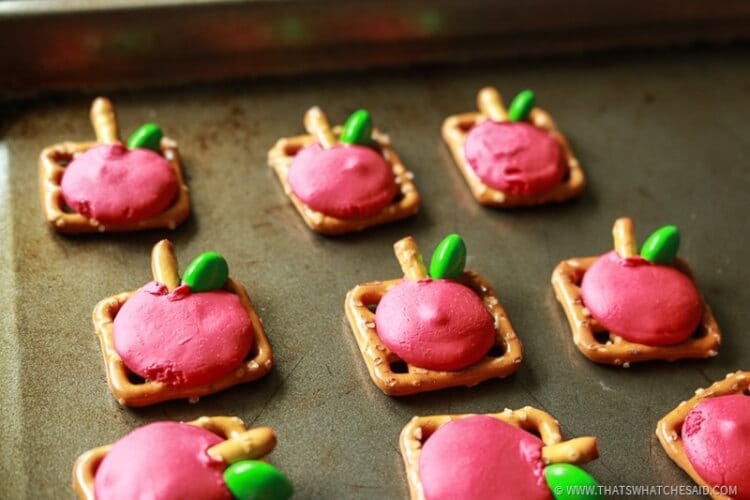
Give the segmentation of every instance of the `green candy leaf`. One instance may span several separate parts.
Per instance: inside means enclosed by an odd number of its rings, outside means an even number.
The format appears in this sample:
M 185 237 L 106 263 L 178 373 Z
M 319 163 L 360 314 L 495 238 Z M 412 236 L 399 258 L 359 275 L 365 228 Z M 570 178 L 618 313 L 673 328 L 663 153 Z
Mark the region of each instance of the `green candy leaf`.
M 640 255 L 645 259 L 652 262 L 663 264 L 671 263 L 677 255 L 680 242 L 680 236 L 678 228 L 673 225 L 667 225 L 652 233 L 646 240 L 641 249 Z
M 236 500 L 287 500 L 293 495 L 293 487 L 285 475 L 275 467 L 263 461 L 251 460 L 244 460 L 231 464 L 224 472 L 224 478 L 227 486 Z
M 216 252 L 205 252 L 192 261 L 186 269 L 183 278 L 183 283 L 189 285 L 192 292 L 203 292 L 218 289 L 224 285 L 228 278 L 228 265 L 225 259 L 221 255 Z
M 544 476 L 555 500 L 598 500 L 602 498 L 599 492 L 598 483 L 590 474 L 581 468 L 571 464 L 563 463 L 549 465 L 544 468 Z
M 368 111 L 363 109 L 359 109 L 350 115 L 345 124 L 341 133 L 340 142 L 347 144 L 355 144 L 365 146 L 370 146 L 372 142 L 373 121 Z
M 149 149 L 155 151 L 160 151 L 160 143 L 163 136 L 163 133 L 160 127 L 154 123 L 146 123 L 138 128 L 130 137 L 127 143 L 127 148 L 132 149 L 138 148 Z
M 459 279 L 465 267 L 467 249 L 463 240 L 458 234 L 450 234 L 439 243 L 434 252 L 431 259 L 429 273 L 431 278 L 436 279 Z
M 512 101 L 509 107 L 508 112 L 509 119 L 512 121 L 522 121 L 527 120 L 531 111 L 535 104 L 535 96 L 532 90 L 527 89 L 520 92 Z

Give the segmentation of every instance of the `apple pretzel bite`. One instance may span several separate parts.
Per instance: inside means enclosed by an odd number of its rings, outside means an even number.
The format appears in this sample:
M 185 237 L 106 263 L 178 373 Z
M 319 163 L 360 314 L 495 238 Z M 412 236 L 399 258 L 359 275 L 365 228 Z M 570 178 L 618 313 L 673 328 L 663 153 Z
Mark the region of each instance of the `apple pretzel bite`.
M 269 464 L 262 462 L 276 447 L 276 435 L 270 427 L 259 427 L 248 430 L 240 418 L 223 416 L 219 417 L 201 417 L 188 423 L 168 422 L 157 422 L 138 428 L 112 445 L 101 446 L 85 452 L 76 460 L 73 470 L 73 488 L 81 500 L 94 500 L 99 495 L 107 494 L 109 498 L 126 498 L 133 494 L 171 498 L 182 497 L 188 491 L 203 498 L 226 498 L 228 493 L 236 498 L 288 498 L 292 492 L 291 484 L 282 473 Z M 137 456 L 146 462 L 126 459 L 131 454 Z M 112 453 L 116 455 L 109 464 L 105 462 Z M 99 473 L 107 477 L 96 480 Z
M 101 345 L 109 388 L 119 403 L 128 406 L 145 406 L 168 400 L 186 398 L 194 401 L 202 396 L 215 393 L 235 385 L 253 381 L 267 374 L 272 367 L 273 356 L 261 319 L 257 314 L 244 287 L 225 274 L 212 284 L 203 283 L 201 275 L 210 277 L 218 275 L 213 268 L 201 271 L 211 265 L 221 267 L 222 257 L 212 253 L 203 254 L 188 267 L 186 273 L 181 286 L 175 256 L 170 242 L 164 239 L 154 247 L 152 254 L 152 270 L 155 281 L 138 291 L 121 293 L 103 300 L 94 309 L 93 320 Z M 167 322 L 163 332 L 148 332 L 157 335 L 147 346 L 137 345 L 137 339 L 129 340 L 127 351 L 116 341 L 115 334 L 117 318 L 127 303 L 138 293 L 141 297 L 136 312 L 154 309 L 156 315 L 180 313 L 175 304 L 199 295 L 209 290 L 203 301 L 189 309 L 186 303 L 184 314 L 201 314 L 199 310 L 213 310 L 215 314 L 234 314 L 232 324 L 249 322 L 248 332 L 233 334 L 223 340 L 215 335 L 230 335 L 226 332 L 200 332 L 190 325 L 185 336 L 177 329 L 174 334 L 165 331 L 173 323 Z M 180 359 L 197 357 L 201 364 L 215 365 L 215 369 L 223 372 L 218 377 L 212 376 L 213 369 L 195 374 L 190 373 L 197 367 L 173 365 L 176 360 L 161 358 L 171 352 Z M 208 352 L 199 345 L 201 341 L 219 342 L 228 350 L 222 358 L 206 358 L 203 353 Z M 150 349 L 161 350 L 157 353 L 146 352 L 163 370 L 158 371 L 148 363 L 144 373 L 140 367 L 140 353 Z M 226 345 L 232 341 L 249 346 L 246 351 Z M 123 353 L 139 353 L 135 362 L 123 359 Z M 186 320 L 202 324 L 200 316 Z M 137 316 L 129 320 L 137 325 L 141 319 Z M 235 317 L 244 313 L 246 320 Z M 146 333 L 143 342 L 150 341 Z M 195 343 L 195 351 L 191 350 L 191 343 Z M 161 313 L 159 307 L 168 308 Z M 203 334 L 207 339 L 198 338 Z M 145 377 L 150 373 L 154 378 Z
M 112 102 L 100 96 L 92 104 L 90 117 L 98 142 L 66 142 L 46 147 L 39 157 L 38 173 L 43 215 L 50 226 L 57 231 L 65 233 L 123 232 L 160 228 L 173 229 L 187 218 L 190 212 L 190 202 L 177 144 L 173 139 L 164 136 L 156 124 L 145 124 L 132 135 L 126 146 L 120 141 L 116 117 Z
M 727 494 L 732 487 L 740 489 L 734 494 L 738 498 L 746 498 L 750 492 L 750 481 L 746 480 L 748 464 L 747 443 L 748 415 L 750 411 L 750 371 L 738 371 L 726 375 L 725 379 L 716 382 L 706 389 L 697 389 L 693 398 L 682 402 L 659 421 L 656 430 L 656 434 L 663 448 L 670 458 L 699 485 L 708 488 L 713 500 L 730 500 L 735 497 Z M 703 469 L 703 474 L 699 472 L 697 468 Z
M 551 280 L 558 300 L 562 306 L 570 326 L 574 344 L 588 358 L 594 362 L 628 367 L 631 362 L 693 358 L 708 358 L 716 355 L 721 341 L 721 333 L 710 308 L 696 288 L 688 264 L 676 256 L 676 252 L 663 262 L 650 260 L 638 254 L 631 220 L 627 217 L 616 220 L 613 230 L 615 251 L 599 257 L 568 258 L 555 268 Z M 634 304 L 610 305 L 616 294 L 626 292 L 628 299 L 652 304 L 669 302 L 671 307 L 652 310 L 653 319 L 643 310 L 633 311 Z M 584 279 L 588 275 L 589 296 L 585 297 Z M 671 282 L 673 292 L 663 292 Z M 597 271 L 591 273 L 593 266 L 598 266 Z
M 316 106 L 305 114 L 304 122 L 309 134 L 279 139 L 268 154 L 268 163 L 274 169 L 285 192 L 309 228 L 318 233 L 330 235 L 344 234 L 395 221 L 416 215 L 422 200 L 413 182 L 413 174 L 407 170 L 391 144 L 388 136 L 373 128 L 369 115 L 364 109 L 355 112 L 343 127 L 338 126 L 331 129 L 323 111 Z
M 463 262 L 453 268 L 449 279 L 440 275 L 440 258 L 433 257 L 430 274 L 434 279 L 429 278 L 415 241 L 410 236 L 397 242 L 393 247 L 406 278 L 360 284 L 348 292 L 345 303 L 345 311 L 364 361 L 373 381 L 380 390 L 389 395 L 400 396 L 457 386 L 472 386 L 489 379 L 507 377 L 519 368 L 522 358 L 522 347 L 500 301 L 489 283 L 476 272 L 463 270 Z M 386 345 L 395 341 L 389 341 L 390 333 L 382 329 L 387 325 L 379 324 L 375 311 L 379 309 L 388 293 L 400 293 L 402 288 L 409 295 L 424 294 L 422 306 L 436 309 L 420 310 L 431 317 L 425 319 L 426 336 L 435 335 L 433 347 L 415 345 L 403 347 L 400 355 Z M 448 308 L 454 298 L 470 305 L 469 309 L 451 309 L 465 311 L 464 317 L 450 318 L 442 314 L 431 301 L 442 301 Z M 417 351 L 434 352 L 444 350 L 439 360 L 421 358 Z M 445 245 L 461 239 L 456 235 L 450 235 L 438 249 L 446 249 Z M 463 328 L 462 321 L 467 321 L 481 330 Z M 397 335 L 409 336 L 409 332 L 395 331 Z M 392 300 L 396 303 L 403 303 L 400 295 Z M 451 342 L 467 342 L 463 348 Z M 449 324 L 455 320 L 455 327 Z M 386 316 L 395 317 L 387 312 Z
M 479 111 L 448 116 L 442 124 L 442 135 L 451 152 L 457 166 L 464 177 L 474 197 L 480 204 L 502 208 L 527 206 L 566 201 L 581 195 L 585 187 L 585 176 L 565 137 L 559 130 L 549 114 L 540 108 L 533 106 L 533 93 L 526 91 L 520 94 L 511 105 L 510 111 L 521 110 L 510 114 L 504 107 L 499 93 L 494 87 L 485 87 L 477 94 L 477 105 Z M 498 129 L 484 131 L 482 137 L 477 139 L 480 150 L 467 149 L 467 140 L 479 124 L 485 128 L 492 127 Z M 480 149 L 500 144 L 500 140 L 511 141 L 512 146 L 503 146 L 495 152 L 486 152 Z M 539 152 L 537 148 L 545 150 L 548 158 Z M 467 158 L 467 152 L 478 157 Z
M 432 469 L 437 468 L 445 483 L 460 483 L 472 480 L 466 477 L 455 477 L 453 473 L 465 472 L 462 465 L 447 468 L 442 464 L 434 463 L 435 455 L 443 449 L 436 450 L 424 461 L 422 455 L 428 442 L 436 433 L 446 431 L 449 424 L 455 436 L 440 445 L 454 443 L 445 459 L 453 464 L 472 464 L 472 470 L 495 469 L 493 476 L 506 485 L 505 499 L 514 493 L 522 494 L 524 498 L 535 498 L 532 490 L 541 491 L 542 496 L 548 496 L 547 484 L 538 484 L 544 475 L 551 488 L 560 474 L 568 484 L 585 484 L 584 478 L 593 481 L 588 474 L 572 465 L 586 463 L 599 457 L 596 438 L 588 436 L 563 441 L 558 421 L 546 412 L 529 406 L 517 410 L 507 409 L 500 413 L 486 414 L 437 415 L 412 418 L 401 432 L 399 443 L 409 486 L 411 500 L 425 500 L 425 488 L 438 490 L 446 486 L 425 485 L 423 481 L 435 478 Z M 500 464 L 484 463 L 485 457 L 494 455 L 489 448 L 506 446 L 502 456 L 510 462 L 505 464 L 514 467 L 514 472 L 504 470 Z M 524 440 L 520 445 L 521 454 L 516 459 L 514 442 L 519 438 Z M 479 494 L 470 490 L 472 485 L 462 485 L 461 494 Z M 451 497 L 459 493 L 443 491 L 441 497 Z M 490 436 L 503 438 L 503 443 L 493 442 Z M 484 439 L 475 433 L 491 432 Z M 516 432 L 515 428 L 528 432 L 529 436 Z M 461 430 L 456 430 L 455 422 L 460 422 Z M 513 427 L 497 425 L 496 420 Z M 533 450 L 535 446 L 540 448 L 536 454 Z M 527 474 L 531 479 L 519 477 Z M 546 466 L 551 468 L 541 473 Z

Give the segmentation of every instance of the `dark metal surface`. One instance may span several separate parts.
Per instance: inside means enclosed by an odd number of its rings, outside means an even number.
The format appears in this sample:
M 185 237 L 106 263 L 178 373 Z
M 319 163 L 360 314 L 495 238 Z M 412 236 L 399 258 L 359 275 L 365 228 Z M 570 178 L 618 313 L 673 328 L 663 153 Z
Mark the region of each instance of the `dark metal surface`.
M 90 97 L 45 100 L 5 109 L 0 150 L 0 363 L 1 497 L 56 498 L 72 496 L 69 485 L 72 462 L 85 449 L 111 442 L 140 424 L 159 419 L 191 419 L 201 415 L 236 414 L 250 424 L 274 426 L 280 441 L 271 459 L 291 476 L 300 498 L 406 498 L 407 489 L 396 439 L 411 416 L 458 412 L 488 412 L 534 404 L 558 417 L 567 436 L 597 435 L 602 457 L 588 468 L 605 484 L 691 484 L 663 453 L 654 436 L 655 421 L 695 390 L 733 370 L 750 367 L 747 210 L 750 187 L 750 62 L 744 49 L 715 51 L 692 51 L 604 59 L 505 64 L 257 82 L 247 86 L 225 86 L 113 95 L 124 135 L 144 121 L 156 121 L 179 142 L 194 203 L 194 216 L 176 231 L 112 236 L 64 237 L 47 230 L 40 215 L 36 167 L 38 154 L 48 143 L 93 137 L 87 118 Z M 104 297 L 140 286 L 150 279 L 149 250 L 164 235 L 172 239 L 183 266 L 201 251 L 216 249 L 228 258 L 232 275 L 244 283 L 265 323 L 277 360 L 269 377 L 193 403 L 176 402 L 139 410 L 119 408 L 107 389 L 99 347 L 90 318 L 95 303 Z M 463 233 L 469 249 L 468 265 L 492 282 L 526 350 L 522 368 L 510 379 L 400 399 L 386 397 L 371 383 L 343 314 L 345 292 L 359 282 L 396 277 L 400 271 L 390 246 L 400 237 L 412 233 L 426 253 L 451 230 Z M 549 281 L 553 267 L 563 258 L 600 253 L 612 248 L 610 229 L 616 216 L 633 216 L 640 241 L 661 224 L 676 223 L 684 233 L 681 255 L 689 261 L 723 331 L 725 340 L 718 357 L 707 361 L 644 364 L 625 369 L 594 365 L 577 352 Z M 266 152 L 278 137 L 302 131 L 302 113 L 312 104 L 321 104 L 335 124 L 357 107 L 367 106 L 415 176 L 424 199 L 424 210 L 417 218 L 343 238 L 321 238 L 307 230 L 266 165 Z M 444 116 L 473 109 L 475 92 L 486 83 L 498 86 L 507 96 L 530 86 L 567 135 L 590 181 L 582 200 L 554 207 L 509 211 L 485 209 L 475 204 L 438 133 Z
M 355 2 L 338 0 L 191 0 L 187 2 L 130 0 L 7 0 L 0 3 L 0 94 L 28 95 L 47 90 L 126 88 L 274 74 L 305 73 L 345 69 L 381 67 L 440 61 L 465 61 L 566 53 L 628 47 L 683 45 L 700 41 L 719 42 L 750 38 L 750 4 L 743 0 L 708 2 L 701 0 L 663 0 L 658 2 L 626 0 L 471 0 L 359 0 Z

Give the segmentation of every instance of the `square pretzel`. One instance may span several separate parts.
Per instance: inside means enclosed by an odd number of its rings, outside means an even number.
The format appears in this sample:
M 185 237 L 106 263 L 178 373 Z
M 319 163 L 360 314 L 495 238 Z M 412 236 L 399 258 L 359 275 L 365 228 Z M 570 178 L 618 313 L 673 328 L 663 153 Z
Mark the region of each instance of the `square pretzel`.
M 87 451 L 76 460 L 73 470 L 73 488 L 81 500 L 95 500 L 94 484 L 96 471 L 113 446 L 113 444 L 101 446 Z M 239 417 L 202 417 L 186 423 L 201 428 L 218 435 L 226 440 L 242 440 L 248 429 Z M 253 434 L 252 450 L 243 450 L 252 452 L 256 450 L 263 452 L 261 458 L 269 453 L 275 446 L 276 441 L 273 433 L 266 432 Z
M 411 500 L 425 500 L 422 483 L 419 474 L 419 461 L 423 445 L 432 434 L 441 426 L 455 420 L 476 416 L 476 414 L 460 414 L 458 415 L 439 415 L 419 417 L 413 417 L 403 429 L 400 435 L 399 443 L 402 456 L 404 462 Z M 502 413 L 482 414 L 485 416 L 492 417 L 527 431 L 538 434 L 545 445 L 553 445 L 563 442 L 558 421 L 548 413 L 529 406 L 516 410 L 505 409 Z
M 694 395 L 691 399 L 681 402 L 677 407 L 660 419 L 657 425 L 656 434 L 663 448 L 669 457 L 699 485 L 710 490 L 712 485 L 708 484 L 694 469 L 685 452 L 681 434 L 681 428 L 688 413 L 702 401 L 709 398 L 728 395 L 747 393 L 750 389 L 750 371 L 738 371 L 726 375 L 725 379 L 714 383 L 709 388 L 696 390 Z M 715 500 L 731 500 L 731 498 L 717 493 L 711 493 L 710 496 Z
M 190 203 L 188 189 L 183 178 L 182 166 L 176 141 L 165 137 L 162 141 L 160 147 L 161 154 L 173 169 L 178 185 L 178 192 L 172 204 L 164 212 L 144 220 L 120 223 L 109 223 L 105 224 L 70 210 L 65 204 L 62 193 L 61 182 L 66 167 L 75 156 L 97 145 L 97 142 L 68 142 L 52 145 L 42 151 L 39 161 L 39 181 L 43 214 L 48 224 L 57 231 L 65 233 L 125 232 L 161 228 L 173 229 L 187 218 L 190 212 Z
M 345 309 L 351 328 L 371 377 L 376 386 L 387 395 L 401 396 L 458 386 L 473 386 L 488 379 L 508 377 L 519 368 L 522 358 L 522 345 L 509 321 L 502 305 L 487 281 L 477 273 L 465 270 L 460 281 L 479 296 L 494 320 L 496 334 L 494 346 L 484 358 L 468 367 L 457 371 L 437 371 L 414 366 L 405 362 L 383 345 L 376 331 L 374 309 L 388 291 L 403 280 L 399 279 L 361 284 L 349 291 L 346 298 Z
M 372 135 L 373 145 L 391 167 L 398 187 L 397 195 L 383 210 L 371 216 L 343 219 L 327 215 L 312 209 L 298 198 L 292 191 L 287 179 L 289 170 L 296 154 L 304 148 L 316 142 L 314 135 L 301 135 L 279 139 L 268 154 L 269 165 L 274 169 L 286 194 L 291 200 L 305 222 L 310 229 L 321 234 L 335 235 L 358 231 L 371 227 L 396 221 L 415 215 L 421 206 L 421 199 L 413 180 L 413 174 L 407 170 L 391 145 L 389 137 L 375 128 Z M 334 134 L 340 134 L 342 127 L 338 126 L 333 129 Z
M 609 332 L 593 318 L 583 302 L 580 285 L 584 275 L 599 257 L 586 257 L 569 259 L 560 263 L 555 269 L 552 276 L 552 282 L 557 299 L 563 307 L 570 326 L 575 346 L 590 360 L 599 363 L 628 367 L 631 362 L 658 360 L 674 361 L 680 359 L 716 357 L 721 340 L 720 330 L 710 308 L 701 295 L 703 314 L 699 328 L 693 336 L 678 344 L 667 346 L 652 346 L 628 341 L 613 332 Z M 692 273 L 687 263 L 680 258 L 676 258 L 674 264 L 675 268 L 693 280 Z
M 169 400 L 187 398 L 192 402 L 197 401 L 199 397 L 218 392 L 238 384 L 246 383 L 260 378 L 269 372 L 273 363 L 273 356 L 270 344 L 266 336 L 261 319 L 257 314 L 244 287 L 240 283 L 229 278 L 222 289 L 238 296 L 252 323 L 254 339 L 252 348 L 243 364 L 234 371 L 211 383 L 188 387 L 174 387 L 162 382 L 141 379 L 129 370 L 115 349 L 113 333 L 113 322 L 119 310 L 135 292 L 126 292 L 106 298 L 98 303 L 93 312 L 93 320 L 102 350 L 108 384 L 112 393 L 120 404 L 133 407 L 141 407 Z
M 560 184 L 548 192 L 536 195 L 521 195 L 506 193 L 484 183 L 476 174 L 465 158 L 464 147 L 469 132 L 478 123 L 488 118 L 481 113 L 473 112 L 454 115 L 445 118 L 442 127 L 442 135 L 451 152 L 457 166 L 464 177 L 475 199 L 481 204 L 489 206 L 506 208 L 538 205 L 553 202 L 562 202 L 581 196 L 586 184 L 584 173 L 572 151 L 566 138 L 559 130 L 549 114 L 540 108 L 533 108 L 529 117 L 531 124 L 546 131 L 556 140 L 563 152 L 568 168 L 568 172 Z

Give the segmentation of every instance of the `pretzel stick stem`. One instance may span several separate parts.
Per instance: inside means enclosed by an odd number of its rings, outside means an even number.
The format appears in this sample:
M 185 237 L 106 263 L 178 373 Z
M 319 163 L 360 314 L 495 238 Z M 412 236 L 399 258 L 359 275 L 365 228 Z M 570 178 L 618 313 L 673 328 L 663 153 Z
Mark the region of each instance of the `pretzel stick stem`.
M 334 146 L 337 141 L 333 134 L 328 120 L 324 112 L 318 106 L 314 106 L 307 111 L 304 117 L 304 124 L 307 132 L 315 136 L 323 148 L 328 149 Z
M 397 241 L 394 245 L 394 252 L 398 260 L 406 278 L 413 281 L 417 281 L 428 277 L 427 269 L 424 264 L 417 244 L 413 237 L 409 236 Z
M 637 256 L 638 254 L 633 223 L 632 219 L 626 217 L 616 219 L 613 229 L 614 247 L 618 254 L 623 258 L 627 258 Z
M 493 87 L 483 87 L 477 95 L 477 106 L 481 113 L 494 121 L 507 121 L 508 117 L 507 113 L 502 103 L 501 97 L 498 91 Z
M 274 431 L 269 427 L 260 427 L 243 432 L 211 447 L 206 451 L 210 456 L 216 459 L 222 460 L 228 464 L 243 460 L 257 459 L 266 456 L 272 451 L 276 444 L 276 437 Z
M 599 455 L 596 438 L 588 436 L 573 439 L 559 443 L 545 446 L 542 449 L 542 458 L 545 464 L 565 463 L 580 464 L 586 463 L 597 458 Z
M 160 241 L 154 246 L 151 256 L 151 267 L 154 280 L 165 285 L 170 291 L 175 289 L 180 285 L 179 268 L 177 259 L 175 255 L 173 247 L 170 241 L 165 239 Z
M 114 108 L 110 100 L 104 97 L 98 97 L 93 101 L 90 113 L 90 119 L 96 135 L 98 143 L 109 144 L 119 142 L 119 135 L 117 122 Z

